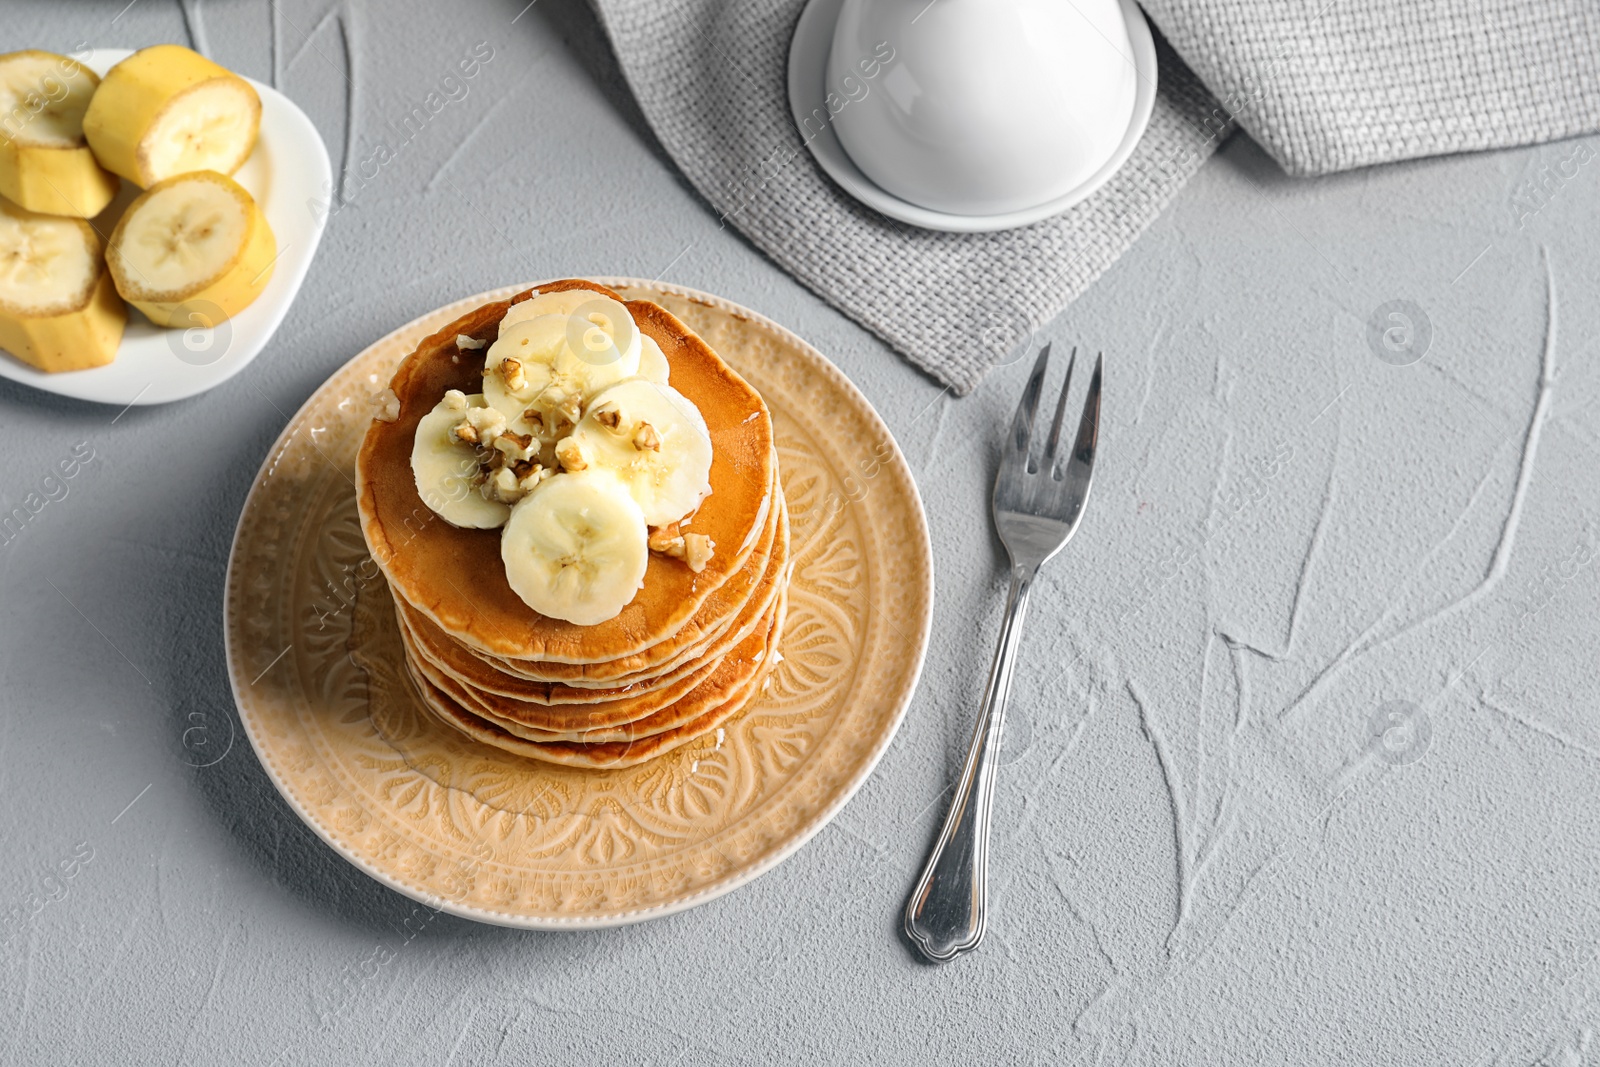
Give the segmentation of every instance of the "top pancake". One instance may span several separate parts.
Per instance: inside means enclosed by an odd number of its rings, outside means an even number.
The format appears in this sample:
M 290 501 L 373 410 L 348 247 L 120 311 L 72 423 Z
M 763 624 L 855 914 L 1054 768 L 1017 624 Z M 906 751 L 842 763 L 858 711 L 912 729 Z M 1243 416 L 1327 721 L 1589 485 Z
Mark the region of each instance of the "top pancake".
M 500 531 L 456 528 L 432 512 L 418 495 L 409 460 L 416 427 L 449 389 L 480 393 L 485 349 L 457 349 L 458 333 L 492 343 L 508 307 L 537 293 L 584 287 L 620 299 L 613 291 L 583 280 L 556 282 L 474 310 L 423 341 L 396 371 L 390 384 L 400 403 L 395 420 L 371 422 L 357 459 L 358 506 L 367 545 L 397 595 L 467 647 L 503 658 L 562 663 L 593 663 L 630 655 L 675 634 L 715 589 L 741 569 L 760 538 L 751 536 L 770 501 L 776 477 L 771 418 L 761 397 L 684 324 L 652 301 L 625 301 L 639 328 L 659 345 L 670 366 L 670 384 L 698 406 L 712 437 L 711 492 L 694 517 L 693 530 L 711 536 L 716 552 L 699 575 L 681 562 L 652 553 L 641 590 L 616 618 L 586 627 L 539 615 L 509 587 L 500 554 Z

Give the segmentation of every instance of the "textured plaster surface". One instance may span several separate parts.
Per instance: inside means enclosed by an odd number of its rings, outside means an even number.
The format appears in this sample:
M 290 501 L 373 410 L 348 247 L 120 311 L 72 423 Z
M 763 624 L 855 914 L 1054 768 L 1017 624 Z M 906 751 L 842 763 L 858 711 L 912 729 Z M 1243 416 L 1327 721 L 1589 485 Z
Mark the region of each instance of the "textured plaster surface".
M 359 164 L 477 43 L 492 43 L 493 61 L 335 213 L 304 290 L 267 351 L 239 377 L 191 402 L 120 412 L 0 384 L 0 507 L 16 506 L 81 442 L 96 457 L 0 551 L 0 922 L 0 1063 L 698 1063 L 815 1062 L 1577 1064 L 1600 1060 L 1600 737 L 1595 670 L 1600 566 L 1600 141 L 1433 160 L 1306 182 L 1288 179 L 1249 141 L 1235 137 L 1128 255 L 1041 336 L 1107 353 L 1106 417 L 1095 490 L 1081 533 L 1036 587 L 998 792 L 990 933 L 979 953 L 938 969 L 916 964 L 896 934 L 899 909 L 958 768 L 1001 613 L 1003 563 L 984 510 L 1000 435 L 1026 371 L 1009 365 L 956 401 L 765 261 L 696 201 L 642 130 L 591 14 L 575 0 L 405 4 L 7 0 L 0 21 L 6 47 L 137 46 L 185 40 L 298 100 L 342 167 Z M 352 870 L 294 819 L 237 733 L 219 632 L 228 540 L 256 467 L 289 415 L 348 356 L 425 309 L 515 280 L 584 273 L 659 276 L 746 303 L 807 337 L 857 381 L 899 438 L 925 498 L 937 563 L 937 619 L 922 685 L 899 738 L 863 791 L 830 827 L 779 869 L 709 906 L 641 927 L 566 936 L 508 931 L 432 914 Z M 1366 339 L 1374 310 L 1403 298 L 1432 322 L 1429 350 L 1407 367 L 1380 361 Z M 1373 717 L 1394 700 L 1412 717 L 1378 741 Z

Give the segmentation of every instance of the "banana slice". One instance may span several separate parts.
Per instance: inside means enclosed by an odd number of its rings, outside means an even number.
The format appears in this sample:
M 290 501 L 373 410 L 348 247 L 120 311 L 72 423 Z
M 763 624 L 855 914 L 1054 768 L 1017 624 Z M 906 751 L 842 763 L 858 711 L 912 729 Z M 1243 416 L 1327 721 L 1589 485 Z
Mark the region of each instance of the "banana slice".
M 85 220 L 33 213 L 0 199 L 0 347 L 45 372 L 69 371 L 104 365 L 114 360 L 126 321 L 126 310 L 105 268 L 97 235 Z
M 189 49 L 175 45 L 159 45 L 136 52 L 107 71 L 83 118 L 83 131 L 101 166 L 145 188 L 174 175 L 206 170 L 232 175 L 250 155 L 258 136 L 261 111 L 260 97 L 247 81 Z
M 570 319 L 571 347 L 588 362 L 597 364 L 615 361 L 635 368 L 643 337 L 627 308 L 618 301 L 588 289 L 572 289 L 537 295 L 511 307 L 501 321 L 498 336 L 504 336 L 516 324 L 547 315 L 557 315 Z
M 572 314 L 543 314 L 513 323 L 487 351 L 484 369 L 484 394 L 488 403 L 507 415 L 515 432 L 530 434 L 542 442 L 552 442 L 569 433 L 579 420 L 589 397 L 599 390 L 636 374 L 641 354 L 637 328 L 621 303 L 600 296 Z M 613 341 L 622 338 L 621 349 Z
M 117 176 L 99 166 L 83 135 L 83 116 L 101 80 L 91 69 L 68 57 L 30 49 L 0 56 L 0 194 L 31 211 L 85 218 L 96 216 L 114 198 L 121 184 Z
M 616 473 L 639 506 L 649 526 L 662 526 L 680 520 L 694 511 L 710 492 L 709 473 L 712 460 L 712 442 L 703 417 L 693 403 L 669 386 L 635 378 L 618 383 L 596 394 L 568 442 L 557 448 L 565 467 L 601 468 Z
M 204 171 L 168 178 L 153 185 L 127 208 L 111 237 L 106 258 L 119 293 L 159 326 L 213 326 L 251 304 L 268 284 L 277 255 L 274 235 L 251 195 L 231 179 L 214 172 Z
M 649 559 L 645 518 L 625 487 L 607 472 L 595 471 L 552 476 L 513 509 L 502 535 L 501 549 L 508 582 L 521 599 L 542 615 L 581 625 L 593 625 L 616 617 L 641 589 Z
M 634 334 L 638 335 L 636 325 L 626 307 L 615 300 L 589 289 L 577 288 L 547 293 L 538 293 L 526 300 L 511 306 L 501 320 L 499 332 L 502 336 L 516 323 L 551 314 L 569 316 L 585 312 L 579 317 L 586 321 L 588 312 L 598 313 L 608 322 L 625 329 L 631 328 Z M 627 336 L 617 346 L 626 358 L 632 342 Z
M 469 408 L 486 408 L 482 394 L 463 397 L 458 393 L 446 397 L 427 415 L 420 420 L 414 437 L 411 463 L 418 493 L 428 507 L 454 526 L 477 529 L 490 529 L 502 526 L 511 515 L 511 507 L 499 501 L 486 498 L 478 488 L 479 452 L 473 444 L 458 437 L 454 429 L 465 420 Z
M 638 374 L 647 380 L 664 385 L 668 383 L 670 370 L 666 357 L 656 342 L 647 336 L 643 336 Z

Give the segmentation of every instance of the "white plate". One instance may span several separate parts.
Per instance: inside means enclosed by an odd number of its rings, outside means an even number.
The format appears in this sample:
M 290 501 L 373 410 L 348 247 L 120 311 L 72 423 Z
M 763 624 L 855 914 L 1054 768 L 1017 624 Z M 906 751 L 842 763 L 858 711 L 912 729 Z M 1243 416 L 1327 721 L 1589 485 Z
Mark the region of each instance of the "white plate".
M 883 215 L 924 228 L 952 232 L 987 232 L 1023 226 L 1057 215 L 1083 200 L 1105 184 L 1132 153 L 1147 126 L 1153 109 L 1157 82 L 1156 52 L 1149 27 L 1135 0 L 1121 0 L 1137 75 L 1137 88 L 1132 121 L 1113 155 L 1094 173 L 1067 193 L 1034 207 L 1000 214 L 975 216 L 953 214 L 924 208 L 891 194 L 872 181 L 853 163 L 830 125 L 805 142 L 822 169 L 848 193 Z M 834 29 L 844 0 L 811 0 L 798 21 L 789 53 L 788 89 L 792 115 L 804 141 L 807 136 L 804 121 L 818 107 L 825 107 L 827 65 Z
M 130 306 L 128 322 L 116 359 L 104 367 L 47 375 L 0 350 L 0 375 L 35 388 L 83 400 L 117 405 L 158 404 L 190 397 L 210 389 L 237 374 L 264 349 L 285 316 L 304 279 L 325 228 L 326 212 L 315 207 L 325 203 L 333 176 L 328 153 L 312 122 L 291 100 L 270 87 L 250 79 L 262 102 L 260 138 L 254 152 L 233 177 L 255 197 L 273 230 L 279 251 L 272 278 L 256 301 L 233 318 L 211 329 L 173 330 L 158 328 Z M 94 49 L 73 56 L 100 74 L 133 52 L 123 49 Z M 125 205 L 136 191 L 126 182 L 117 203 Z

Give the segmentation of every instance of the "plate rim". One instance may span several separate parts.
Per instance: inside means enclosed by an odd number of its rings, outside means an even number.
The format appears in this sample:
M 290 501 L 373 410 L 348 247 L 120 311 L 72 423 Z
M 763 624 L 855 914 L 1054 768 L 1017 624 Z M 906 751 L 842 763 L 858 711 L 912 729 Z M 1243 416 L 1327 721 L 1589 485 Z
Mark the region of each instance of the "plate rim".
M 830 31 L 845 0 L 809 0 L 796 23 L 786 63 L 786 86 L 791 118 L 806 148 L 823 171 L 849 195 L 882 215 L 926 229 L 957 233 L 982 233 L 1017 228 L 1052 218 L 1088 198 L 1108 182 L 1130 158 L 1149 125 L 1159 84 L 1157 55 L 1150 27 L 1136 0 L 1118 0 L 1128 29 L 1136 76 L 1136 92 L 1133 115 L 1116 150 L 1100 168 L 1068 192 L 1032 207 L 988 215 L 965 215 L 925 208 L 892 194 L 870 179 L 850 158 L 830 123 L 812 138 L 804 134 L 804 119 L 813 109 L 801 107 L 802 99 L 810 99 L 814 107 L 820 102 L 813 98 L 819 80 L 825 84 L 825 67 L 831 36 L 825 40 L 824 33 Z M 821 64 L 811 62 L 814 53 Z
M 177 402 L 198 396 L 231 380 L 259 357 L 277 333 L 299 295 L 324 236 L 329 213 L 311 213 L 309 251 L 293 279 L 291 290 L 253 353 L 221 368 L 219 377 L 207 378 L 199 385 L 186 384 L 165 390 L 156 397 L 146 398 L 142 392 L 130 398 L 91 396 L 72 383 L 83 380 L 78 375 L 100 369 L 52 374 L 39 371 L 8 352 L 0 351 L 0 377 L 32 389 L 88 403 L 112 406 L 145 407 Z M 319 187 L 325 183 L 331 188 L 333 175 L 331 158 L 319 131 L 304 110 L 288 95 L 245 74 L 237 74 L 251 84 L 264 99 L 271 98 L 285 105 L 285 117 L 320 148 L 306 160 L 309 183 Z M 67 53 L 69 57 L 91 66 L 100 59 L 115 64 L 138 50 L 123 48 L 86 48 Z
M 223 600 L 223 640 L 230 690 L 240 723 L 260 766 L 281 798 L 304 824 L 351 865 L 386 887 L 439 912 L 499 927 L 539 930 L 585 930 L 614 928 L 662 918 L 711 902 L 751 882 L 783 863 L 833 821 L 873 774 L 902 727 L 921 680 L 931 636 L 936 590 L 936 575 L 926 511 L 912 469 L 887 423 L 855 383 L 816 347 L 772 319 L 732 301 L 693 288 L 626 276 L 606 275 L 589 279 L 612 288 L 640 288 L 695 301 L 741 317 L 790 339 L 816 361 L 835 387 L 841 389 L 878 428 L 893 447 L 892 459 L 915 507 L 915 546 L 925 581 L 926 608 L 920 619 L 908 678 L 889 722 L 855 776 L 811 822 L 769 855 L 720 881 L 681 898 L 655 905 L 596 916 L 551 917 L 526 915 L 463 904 L 414 889 L 335 839 L 317 816 L 301 804 L 259 742 L 241 700 L 239 665 L 236 661 L 233 615 L 234 577 L 244 519 L 265 484 L 265 476 L 323 389 L 377 346 L 448 313 L 456 313 L 561 278 L 553 278 L 497 288 L 452 301 L 416 317 L 369 344 L 328 375 L 295 410 L 266 453 L 242 505 L 230 542 Z

